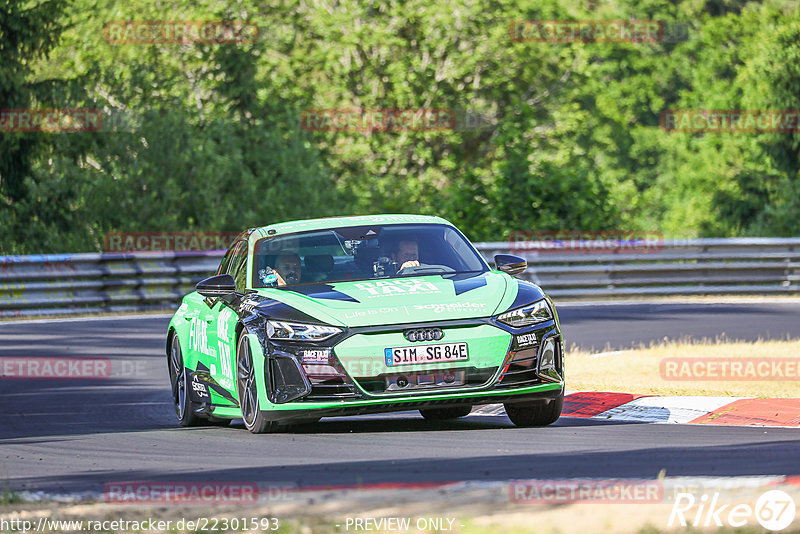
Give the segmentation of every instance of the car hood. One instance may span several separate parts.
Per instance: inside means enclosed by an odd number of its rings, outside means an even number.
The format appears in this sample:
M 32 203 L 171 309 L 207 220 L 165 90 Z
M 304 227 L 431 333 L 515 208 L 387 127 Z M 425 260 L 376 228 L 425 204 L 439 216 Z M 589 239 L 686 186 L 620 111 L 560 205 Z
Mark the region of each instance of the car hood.
M 416 277 L 313 284 L 297 286 L 291 289 L 263 289 L 257 291 L 263 296 L 279 301 L 323 322 L 354 327 L 488 317 L 506 309 L 515 299 L 517 292 L 517 281 L 506 274 L 497 272 L 430 275 Z

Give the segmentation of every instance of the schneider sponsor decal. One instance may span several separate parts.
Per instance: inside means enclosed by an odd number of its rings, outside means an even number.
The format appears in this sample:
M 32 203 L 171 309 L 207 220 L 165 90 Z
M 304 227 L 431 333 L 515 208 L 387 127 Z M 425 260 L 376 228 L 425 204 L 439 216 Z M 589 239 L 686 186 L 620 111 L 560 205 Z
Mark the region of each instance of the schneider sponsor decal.
M 199 398 L 209 398 L 208 390 L 205 384 L 199 381 L 197 375 L 193 375 L 192 388 L 195 394 Z

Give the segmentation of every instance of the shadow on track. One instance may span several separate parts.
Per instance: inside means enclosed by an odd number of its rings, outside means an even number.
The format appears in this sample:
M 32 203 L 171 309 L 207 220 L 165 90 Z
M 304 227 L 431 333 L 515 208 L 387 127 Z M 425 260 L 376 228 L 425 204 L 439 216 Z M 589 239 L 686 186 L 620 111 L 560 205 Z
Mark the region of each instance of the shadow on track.
M 146 469 L 104 470 L 94 473 L 77 473 L 67 476 L 45 476 L 17 478 L 11 482 L 11 489 L 35 488 L 47 492 L 102 492 L 104 484 L 126 481 L 171 482 L 230 482 L 293 485 L 308 487 L 393 483 L 451 482 L 464 480 L 487 481 L 576 478 L 630 478 L 655 479 L 663 468 L 668 476 L 743 476 L 800 474 L 800 466 L 786 461 L 797 449 L 798 441 L 772 441 L 763 443 L 728 446 L 694 447 L 648 447 L 624 451 L 596 451 L 588 447 L 580 452 L 550 453 L 531 452 L 503 455 L 404 459 L 388 452 L 385 460 L 339 461 L 335 458 L 325 463 L 282 463 L 277 465 L 240 468 L 209 468 L 224 462 L 221 457 L 195 458 L 191 469 L 165 471 Z M 270 455 L 267 438 L 262 456 Z M 254 456 L 253 464 L 260 460 Z

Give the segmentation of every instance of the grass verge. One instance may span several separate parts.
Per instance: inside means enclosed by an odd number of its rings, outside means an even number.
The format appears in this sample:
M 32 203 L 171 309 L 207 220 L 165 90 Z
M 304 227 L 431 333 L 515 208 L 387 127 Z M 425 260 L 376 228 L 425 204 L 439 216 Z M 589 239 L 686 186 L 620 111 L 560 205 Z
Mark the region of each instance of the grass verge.
M 567 386 L 570 391 L 608 391 L 660 395 L 736 396 L 766 398 L 798 398 L 797 382 L 800 371 L 800 340 L 740 342 L 719 338 L 714 340 L 684 340 L 655 343 L 630 349 L 597 353 L 575 350 L 568 351 L 566 358 Z M 742 370 L 735 379 L 718 364 L 715 371 L 704 362 L 705 358 L 738 360 Z M 748 359 L 778 361 L 784 365 L 773 368 L 770 364 L 770 373 L 747 373 Z M 665 360 L 680 358 L 679 368 L 682 372 L 668 373 Z M 678 379 L 678 377 L 693 376 L 694 380 Z
M 0 505 L 5 505 L 18 504 L 24 502 L 21 496 L 17 493 L 6 488 L 0 492 Z

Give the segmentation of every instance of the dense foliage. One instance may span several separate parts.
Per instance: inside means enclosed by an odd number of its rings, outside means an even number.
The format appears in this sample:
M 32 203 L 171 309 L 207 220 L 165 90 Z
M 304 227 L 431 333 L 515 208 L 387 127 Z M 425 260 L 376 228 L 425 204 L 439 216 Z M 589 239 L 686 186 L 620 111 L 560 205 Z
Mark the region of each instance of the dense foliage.
M 659 230 L 667 236 L 800 235 L 800 133 L 676 133 L 659 127 L 660 112 L 669 109 L 800 109 L 800 10 L 796 1 L 750 2 L 735 0 L 633 0 L 592 3 L 557 0 L 452 0 L 227 1 L 51 0 L 43 2 L 0 0 L 0 109 L 101 109 L 105 118 L 101 131 L 66 133 L 0 131 L 0 254 L 100 250 L 106 231 L 231 230 L 285 220 L 340 214 L 392 212 L 439 214 L 458 224 L 472 240 L 505 240 L 514 230 Z M 518 42 L 511 39 L 509 24 L 516 20 L 602 20 L 606 19 L 660 20 L 675 31 L 657 42 L 571 43 Z M 108 21 L 239 20 L 258 24 L 259 39 L 233 44 L 115 44 L 103 32 Z M 452 128 L 427 131 L 311 131 L 301 121 L 305 109 L 451 109 L 456 121 Z

